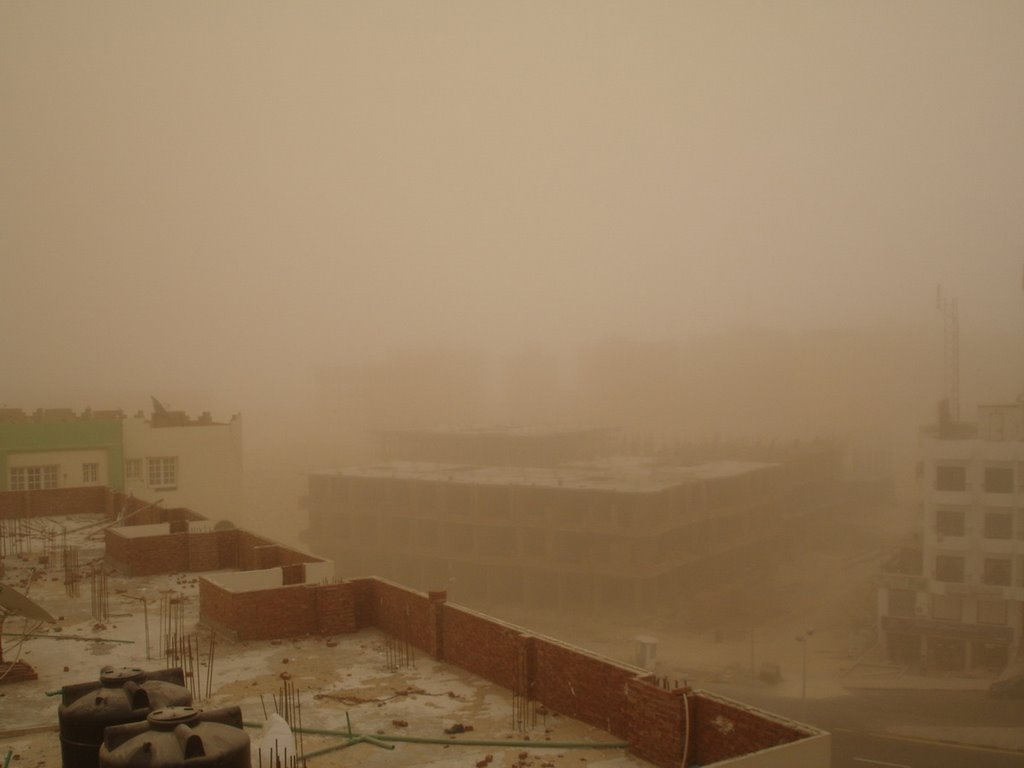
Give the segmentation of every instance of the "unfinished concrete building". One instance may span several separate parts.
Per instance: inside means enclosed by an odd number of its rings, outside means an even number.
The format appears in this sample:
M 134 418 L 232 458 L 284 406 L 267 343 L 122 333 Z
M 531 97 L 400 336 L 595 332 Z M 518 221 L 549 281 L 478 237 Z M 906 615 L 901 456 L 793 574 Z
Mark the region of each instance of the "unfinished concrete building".
M 336 561 L 340 573 L 374 573 L 424 589 L 443 583 L 458 599 L 480 604 L 510 603 L 546 607 L 649 611 L 731 578 L 742 578 L 754 564 L 770 559 L 773 545 L 799 531 L 801 521 L 818 511 L 831 480 L 829 461 L 813 473 L 802 463 L 722 460 L 682 465 L 637 458 L 611 458 L 549 467 L 474 466 L 418 462 L 395 462 L 310 475 L 308 544 L 315 552 Z
M 378 431 L 379 453 L 383 461 L 424 461 L 438 463 L 489 466 L 553 466 L 569 462 L 588 460 L 609 455 L 614 437 L 613 430 L 601 428 L 545 428 L 521 426 L 492 426 L 475 428 L 396 429 Z

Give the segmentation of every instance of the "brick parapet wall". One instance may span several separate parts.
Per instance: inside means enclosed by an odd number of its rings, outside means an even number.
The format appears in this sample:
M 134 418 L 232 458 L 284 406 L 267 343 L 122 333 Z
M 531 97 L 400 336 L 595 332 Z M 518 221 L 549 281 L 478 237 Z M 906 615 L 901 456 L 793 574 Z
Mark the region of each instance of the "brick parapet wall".
M 116 529 L 106 529 L 105 534 L 106 557 L 129 575 L 137 577 L 167 573 L 185 572 L 189 570 L 190 534 L 185 533 L 169 534 L 141 537 L 128 537 L 120 535 Z
M 786 744 L 808 737 L 808 733 L 799 729 L 794 723 L 766 717 L 761 713 L 739 703 L 701 692 L 690 696 L 692 737 L 690 760 L 701 765 L 707 765 L 748 754 L 752 752 Z
M 435 633 L 436 629 L 429 597 L 424 593 L 420 593 L 383 580 L 376 580 L 373 586 L 371 613 L 373 626 L 383 631 L 406 640 L 414 646 L 432 655 L 436 646 Z
M 114 497 L 119 496 L 104 486 L 84 486 L 80 487 L 0 492 L 0 519 L 43 517 L 82 514 L 100 514 L 111 515 Z
M 349 583 L 353 586 L 354 604 L 354 609 L 357 629 L 361 629 L 374 626 L 373 622 L 375 601 L 374 600 L 375 590 L 378 580 L 373 578 L 352 579 Z
M 178 572 L 197 572 L 228 569 L 251 570 L 281 567 L 285 570 L 287 583 L 303 583 L 305 579 L 305 563 L 322 562 L 320 558 L 280 546 L 240 529 L 230 529 L 193 532 L 187 531 L 187 523 L 184 519 L 168 520 L 172 532 L 148 537 L 136 537 L 121 535 L 115 527 L 106 532 L 108 557 L 119 564 L 125 572 L 136 576 Z
M 277 588 L 235 592 L 200 578 L 200 621 L 239 639 L 271 639 L 280 637 L 353 632 L 371 626 L 408 641 L 425 652 L 520 693 L 525 685 L 531 699 L 628 741 L 631 753 L 656 765 L 675 768 L 682 760 L 686 728 L 686 701 L 690 704 L 689 764 L 711 764 L 800 740 L 812 734 L 794 724 L 709 694 L 662 690 L 640 671 L 446 603 L 445 592 L 422 594 L 379 579 L 369 578 L 327 585 L 288 584 Z M 303 564 L 322 560 L 239 529 L 139 537 L 122 536 L 113 528 L 106 531 L 107 560 L 133 574 L 283 567 L 284 581 L 297 581 L 304 572 Z M 125 526 L 205 519 L 188 509 L 164 509 L 100 486 L 0 493 L 0 518 L 103 514 L 112 520 L 126 515 Z
M 220 561 L 217 532 L 186 533 L 188 544 L 188 562 L 185 570 L 192 572 L 210 571 L 224 568 Z
M 445 604 L 441 610 L 441 633 L 444 659 L 501 686 L 511 689 L 515 687 L 516 660 L 525 636 L 519 629 L 495 621 L 477 613 Z
M 593 655 L 573 646 L 535 635 L 470 610 L 446 604 L 444 592 L 425 595 L 379 579 L 368 578 L 327 585 L 299 585 L 234 593 L 200 579 L 201 615 L 203 622 L 243 640 L 269 639 L 308 634 L 340 634 L 372 627 L 396 636 L 453 664 L 511 690 L 528 691 L 529 697 L 545 706 L 603 730 L 627 742 L 633 755 L 663 768 L 677 768 L 682 761 L 687 727 L 686 707 L 689 702 L 689 765 L 709 764 L 796 741 L 809 735 L 793 725 L 721 698 L 685 690 L 664 690 L 649 675 L 634 667 Z
M 683 758 L 686 727 L 686 689 L 666 690 L 657 686 L 648 678 L 634 678 L 627 683 L 628 740 L 631 752 L 644 760 L 662 766 L 678 766 Z
M 629 737 L 626 685 L 638 675 L 635 669 L 587 653 L 578 648 L 544 638 L 537 638 L 535 643 L 536 661 L 535 698 L 546 705 L 624 739 Z
M 199 578 L 199 594 L 200 622 L 230 636 L 234 639 L 241 639 L 237 627 L 236 611 L 239 604 L 234 598 L 234 594 L 228 590 L 204 578 Z
M 274 588 L 244 591 L 230 591 L 204 578 L 200 582 L 200 623 L 224 629 L 239 640 L 264 640 L 320 634 L 317 592 L 325 587 L 300 584 Z
M 350 582 L 337 584 L 319 585 L 313 588 L 316 602 L 316 612 L 319 634 L 334 634 L 349 633 L 357 631 L 355 604 L 355 588 Z

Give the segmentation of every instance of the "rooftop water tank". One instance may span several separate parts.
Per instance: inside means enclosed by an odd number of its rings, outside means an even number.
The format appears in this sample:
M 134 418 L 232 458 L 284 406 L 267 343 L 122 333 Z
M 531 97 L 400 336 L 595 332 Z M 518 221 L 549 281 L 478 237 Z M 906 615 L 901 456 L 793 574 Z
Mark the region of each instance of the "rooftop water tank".
M 62 702 L 58 709 L 63 768 L 96 768 L 98 764 L 98 750 L 103 741 L 104 731 L 108 726 L 141 721 L 154 709 L 191 704 L 191 693 L 184 686 L 184 676 L 181 668 L 175 668 L 148 672 L 136 667 L 106 667 L 101 670 L 100 680 L 62 687 Z
M 250 745 L 249 735 L 242 730 L 241 710 L 237 705 L 221 709 L 204 711 L 189 707 L 171 707 L 152 711 L 143 722 L 109 727 L 99 751 L 99 768 L 251 768 Z

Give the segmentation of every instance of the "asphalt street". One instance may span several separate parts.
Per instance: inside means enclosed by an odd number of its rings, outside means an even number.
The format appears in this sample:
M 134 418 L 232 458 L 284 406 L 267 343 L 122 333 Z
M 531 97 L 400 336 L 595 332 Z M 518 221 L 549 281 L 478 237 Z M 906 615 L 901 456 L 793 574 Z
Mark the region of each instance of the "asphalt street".
M 743 686 L 709 685 L 708 689 L 798 720 L 803 720 L 832 733 L 833 768 L 961 768 L 968 766 L 983 768 L 1021 768 L 1024 764 L 1024 752 L 992 744 L 992 729 L 1013 729 L 1016 734 L 1024 733 L 1024 700 L 993 699 L 983 691 L 883 690 L 852 691 L 848 696 L 806 700 L 806 718 L 803 703 L 799 698 L 774 696 L 769 689 L 758 690 Z

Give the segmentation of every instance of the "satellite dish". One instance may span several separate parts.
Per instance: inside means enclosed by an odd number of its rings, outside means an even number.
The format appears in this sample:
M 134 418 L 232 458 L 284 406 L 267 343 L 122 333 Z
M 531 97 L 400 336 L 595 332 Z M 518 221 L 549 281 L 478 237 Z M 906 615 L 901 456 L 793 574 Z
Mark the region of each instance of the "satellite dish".
M 32 600 L 11 587 L 0 584 L 0 619 L 5 618 L 10 615 L 22 616 L 37 621 L 43 621 L 51 623 L 57 623 L 55 619 L 44 609 Z
M 0 634 L 2 634 L 2 626 L 7 617 L 11 615 L 22 616 L 32 620 L 56 623 L 55 619 L 44 609 L 29 598 L 11 587 L 0 584 Z M 0 645 L 0 664 L 3 660 L 2 645 Z

